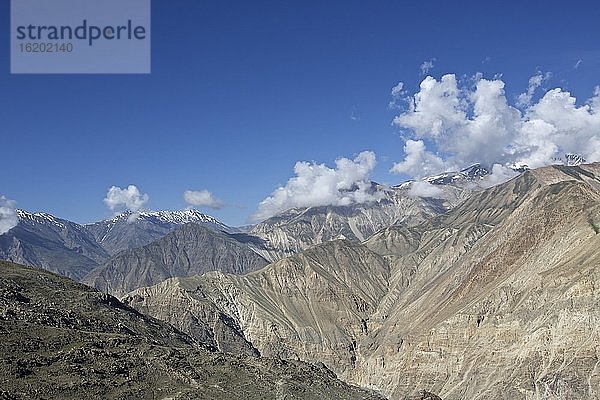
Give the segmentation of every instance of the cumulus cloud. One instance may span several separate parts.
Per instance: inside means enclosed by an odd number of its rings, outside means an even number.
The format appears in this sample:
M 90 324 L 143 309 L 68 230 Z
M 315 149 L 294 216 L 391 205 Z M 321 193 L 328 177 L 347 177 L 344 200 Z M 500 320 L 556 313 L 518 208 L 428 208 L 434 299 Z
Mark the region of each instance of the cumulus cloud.
M 330 168 L 325 165 L 308 162 L 297 162 L 294 167 L 295 176 L 289 179 L 285 186 L 279 187 L 268 197 L 261 202 L 251 219 L 255 221 L 260 221 L 291 208 L 315 206 L 360 204 L 375 201 L 381 199 L 381 193 L 372 193 L 370 175 L 376 164 L 376 157 L 374 153 L 369 151 L 364 151 L 352 160 L 345 158 L 338 158 L 335 162 L 335 168 Z
M 4 196 L 0 194 L 0 235 L 1 235 L 7 232 L 18 224 L 18 217 L 16 209 L 16 202 L 12 200 L 8 199 Z
M 600 160 L 600 89 L 596 89 L 592 98 L 580 105 L 570 93 L 560 88 L 549 90 L 535 103 L 520 108 L 509 105 L 504 91 L 505 83 L 498 77 L 489 80 L 477 75 L 473 87 L 466 85 L 460 86 L 454 74 L 441 76 L 439 81 L 429 75 L 421 82 L 418 92 L 407 99 L 408 106 L 394 119 L 394 124 L 403 130 L 409 138 L 405 144 L 405 158 L 392 167 L 391 172 L 403 173 L 416 178 L 438 171 L 449 171 L 479 162 L 490 169 L 495 164 L 501 166 L 527 166 L 531 168 L 551 164 L 566 154 L 576 154 L 591 162 Z M 525 100 L 531 102 L 528 96 L 533 93 L 546 78 L 546 74 L 538 74 L 530 83 Z M 503 170 L 496 166 L 499 179 Z
M 143 209 L 150 197 L 146 194 L 141 194 L 136 185 L 130 185 L 126 188 L 121 188 L 113 185 L 108 191 L 104 201 L 109 208 L 114 211 L 120 211 L 124 210 L 132 212 L 132 214 L 129 218 L 130 222 L 136 219 L 139 213 Z
M 439 82 L 430 76 L 426 77 L 420 84 L 420 91 L 413 96 L 408 98 L 408 109 L 394 119 L 394 124 L 403 128 L 408 128 L 414 131 L 417 137 L 425 137 L 429 136 L 434 137 L 441 135 L 448 131 L 455 129 L 465 120 L 466 116 L 457 85 L 456 79 L 454 75 L 444 75 Z
M 405 154 L 405 159 L 401 162 L 395 163 L 391 169 L 391 172 L 400 174 L 403 173 L 415 177 L 420 177 L 432 175 L 443 171 L 446 167 L 444 161 L 439 157 L 431 153 L 427 152 L 425 144 L 422 140 L 415 141 L 410 139 L 406 141 L 404 148 Z
M 423 62 L 420 67 L 421 73 L 422 75 L 426 75 L 434 67 L 434 63 L 436 60 L 437 59 L 433 58 Z
M 213 195 L 210 191 L 204 189 L 199 191 L 186 190 L 183 195 L 184 199 L 189 205 L 194 206 L 205 207 L 213 209 L 222 209 L 225 205 L 222 201 Z
M 408 194 L 412 196 L 417 197 L 430 197 L 437 198 L 443 195 L 443 190 L 440 188 L 426 181 L 412 181 Z

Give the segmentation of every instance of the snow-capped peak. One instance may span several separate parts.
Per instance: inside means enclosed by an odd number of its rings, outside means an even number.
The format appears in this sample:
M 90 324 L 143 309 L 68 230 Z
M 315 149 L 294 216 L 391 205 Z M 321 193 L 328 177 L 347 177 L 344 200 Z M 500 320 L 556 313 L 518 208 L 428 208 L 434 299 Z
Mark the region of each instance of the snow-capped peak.
M 575 166 L 586 163 L 586 159 L 581 156 L 581 155 L 568 153 L 564 155 L 564 164 L 568 166 Z
M 429 183 L 436 185 L 442 185 L 451 184 L 457 181 L 462 180 L 474 180 L 482 178 L 490 173 L 487 169 L 480 164 L 476 163 L 469 166 L 459 171 L 447 172 L 433 176 L 423 178 L 423 180 Z
M 21 209 L 17 209 L 17 215 L 20 220 L 31 221 L 37 223 L 46 224 L 50 224 L 54 225 L 65 228 L 65 221 L 50 214 L 42 212 L 34 213 L 29 212 Z
M 461 170 L 460 173 L 464 176 L 468 177 L 472 179 L 479 178 L 481 178 L 491 173 L 490 172 L 489 170 L 478 163 L 477 163 Z
M 168 211 L 170 210 L 158 211 L 143 211 L 135 213 L 129 212 L 125 212 L 118 214 L 108 221 L 110 223 L 117 223 L 126 220 L 130 222 L 141 221 L 158 221 L 175 225 L 181 225 L 192 222 L 197 223 L 205 223 L 217 225 L 225 229 L 227 226 L 211 216 L 194 209 L 185 209 L 187 210 Z

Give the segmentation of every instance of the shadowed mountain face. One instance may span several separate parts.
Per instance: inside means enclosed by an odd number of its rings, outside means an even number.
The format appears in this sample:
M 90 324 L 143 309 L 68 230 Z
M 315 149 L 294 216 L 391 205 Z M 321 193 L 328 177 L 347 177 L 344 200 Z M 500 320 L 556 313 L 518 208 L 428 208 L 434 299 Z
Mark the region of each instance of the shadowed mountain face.
M 264 355 L 277 355 L 308 360 L 321 360 L 349 382 L 382 389 L 394 399 L 413 394 L 414 388 L 424 388 L 446 399 L 600 399 L 600 371 L 598 364 L 600 329 L 600 163 L 571 167 L 548 167 L 529 171 L 507 183 L 476 193 L 447 213 L 414 226 L 398 226 L 385 229 L 361 244 L 344 241 L 325 243 L 241 277 L 216 272 L 199 277 L 175 279 L 133 292 L 127 299 L 130 304 L 166 320 L 172 311 L 184 313 L 184 309 L 171 308 L 173 304 L 186 304 L 186 310 L 199 320 L 219 312 L 232 317 L 246 339 Z M 194 324 L 181 324 L 180 328 L 189 332 Z
M 165 258 L 160 260 L 152 259 L 156 254 L 152 251 L 145 253 L 141 251 L 135 252 L 135 256 L 144 259 L 137 260 L 142 264 L 150 263 L 157 268 L 170 270 L 163 273 L 148 271 L 151 276 L 144 282 L 155 283 L 172 276 L 186 276 L 195 271 L 188 263 L 198 261 L 197 271 L 202 272 L 222 268 L 230 272 L 246 272 L 267 264 L 258 254 L 267 254 L 264 250 L 264 240 L 226 226 L 215 219 L 196 210 L 145 212 L 134 215 L 130 213 L 121 214 L 112 219 L 84 226 L 43 213 L 34 214 L 19 210 L 19 224 L 8 232 L 0 236 L 0 259 L 11 261 L 42 268 L 79 280 L 109 260 L 111 254 L 150 244 L 187 224 L 196 224 L 201 232 L 205 232 L 204 238 L 222 238 L 221 241 L 202 242 L 197 236 L 197 230 L 188 227 L 177 235 L 178 240 L 182 245 L 187 240 L 186 248 L 179 254 L 176 249 L 171 249 L 171 256 L 163 254 Z M 210 260 L 196 258 L 207 248 L 213 245 L 219 246 L 213 250 L 214 258 Z M 173 242 L 169 244 L 162 242 L 156 246 L 178 246 L 181 244 Z M 128 253 L 117 256 L 121 260 L 133 253 Z M 182 232 L 190 234 L 190 238 L 182 238 Z M 232 262 L 239 256 L 240 266 Z M 193 250 L 189 249 L 196 244 L 199 249 Z M 224 247 L 223 240 L 231 244 Z M 174 263 L 172 269 L 169 263 Z
M 348 399 L 383 399 L 376 395 L 348 385 L 340 381 L 326 368 L 300 362 L 237 356 L 214 352 L 168 325 L 141 314 L 119 302 L 116 298 L 101 293 L 63 277 L 41 270 L 4 262 L 0 262 L 0 394 L 2 399 L 81 399 L 85 398 L 122 399 L 204 399 L 220 400 L 241 399 Z
M 120 296 L 136 288 L 153 285 L 171 277 L 188 276 L 217 270 L 237 274 L 250 272 L 258 269 L 266 265 L 267 261 L 251 249 L 244 243 L 237 240 L 238 236 L 222 232 L 218 232 L 194 223 L 189 223 L 179 228 L 160 239 L 145 246 L 121 252 L 114 256 L 104 264 L 98 267 L 85 277 L 82 281 L 95 287 L 102 291 L 111 293 Z
M 90 233 L 81 225 L 43 213 L 30 213 L 18 210 L 19 220 L 18 225 L 6 233 L 0 236 L 0 259 L 11 261 L 43 268 L 78 280 L 100 263 L 106 261 L 109 257 L 108 253 L 98 244 Z
M 135 214 L 129 212 L 120 214 L 111 219 L 89 224 L 85 227 L 99 244 L 112 256 L 121 251 L 143 246 L 161 238 L 182 225 L 192 222 L 212 229 L 216 231 L 235 232 L 235 229 L 228 227 L 212 217 L 195 210 L 186 210 L 182 211 L 172 211 L 142 212 Z

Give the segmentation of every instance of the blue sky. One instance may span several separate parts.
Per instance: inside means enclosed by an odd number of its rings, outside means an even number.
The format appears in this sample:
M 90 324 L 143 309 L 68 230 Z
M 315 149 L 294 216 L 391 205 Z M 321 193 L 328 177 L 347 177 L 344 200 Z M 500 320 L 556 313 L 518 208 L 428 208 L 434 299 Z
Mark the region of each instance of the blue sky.
M 446 73 L 472 75 L 479 72 L 490 78 L 502 73 L 509 101 L 525 90 L 530 76 L 541 70 L 553 73 L 546 86 L 559 86 L 581 99 L 589 98 L 600 81 L 600 3 L 592 1 L 529 1 L 525 2 L 439 1 L 243 1 L 153 0 L 152 5 L 152 73 L 148 75 L 10 75 L 8 1 L 0 2 L 0 124 L 3 172 L 0 178 L 0 193 L 17 201 L 19 208 L 47 212 L 82 223 L 111 216 L 103 200 L 109 187 L 133 184 L 149 195 L 148 209 L 184 209 L 182 194 L 187 189 L 208 189 L 230 206 L 219 210 L 204 210 L 231 225 L 243 224 L 262 199 L 293 176 L 293 164 L 300 159 L 332 165 L 338 156 L 353 158 L 364 149 L 376 152 L 378 161 L 372 178 L 385 183 L 399 183 L 404 177 L 388 173 L 394 162 L 402 160 L 404 142 L 391 122 L 398 111 L 388 108 L 391 88 L 401 80 L 413 94 L 423 77 L 419 68 L 425 60 L 435 59 L 430 74 L 437 78 Z

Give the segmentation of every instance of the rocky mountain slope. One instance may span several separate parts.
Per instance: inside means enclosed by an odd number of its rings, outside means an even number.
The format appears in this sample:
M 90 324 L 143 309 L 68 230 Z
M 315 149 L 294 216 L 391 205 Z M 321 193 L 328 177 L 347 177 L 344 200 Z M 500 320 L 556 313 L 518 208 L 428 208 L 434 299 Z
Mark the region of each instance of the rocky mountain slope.
M 349 379 L 389 388 L 394 396 L 404 392 L 416 382 L 428 387 L 445 399 L 471 398 L 600 399 L 600 373 L 598 369 L 600 304 L 600 238 L 597 227 L 600 221 L 600 163 L 578 167 L 554 166 L 528 172 L 519 178 L 474 196 L 458 208 L 415 229 L 390 228 L 370 239 L 365 245 L 388 258 L 395 273 L 387 295 L 372 318 L 373 331 L 363 347 L 364 371 Z
M 55 217 L 46 213 L 34 213 L 18 210 L 19 224 L 6 233 L 0 236 L 0 259 L 44 268 L 78 280 L 100 263 L 106 261 L 109 257 L 108 253 L 101 247 L 84 227 L 75 223 Z
M 427 389 L 445 399 L 600 399 L 600 289 L 600 163 L 578 166 L 553 166 L 530 171 L 504 184 L 474 194 L 452 210 L 415 226 L 402 225 L 387 228 L 362 243 L 339 241 L 325 243 L 244 276 L 215 273 L 189 278 L 174 279 L 133 292 L 126 300 L 132 305 L 164 320 L 168 315 L 189 312 L 188 323 L 181 323 L 180 328 L 192 333 L 190 320 L 203 320 L 203 312 L 212 319 L 217 311 L 233 319 L 244 337 L 263 354 L 324 362 L 347 381 L 380 389 L 395 399 L 412 393 L 415 388 Z
M 139 287 L 153 285 L 171 277 L 184 276 L 189 276 L 217 270 L 237 274 L 250 272 L 265 266 L 268 262 L 247 246 L 244 242 L 239 240 L 237 235 L 221 232 L 193 223 L 189 223 L 182 226 L 158 240 L 144 246 L 120 252 L 105 263 L 96 268 L 81 280 L 104 292 L 108 292 L 114 295 L 121 295 Z
M 288 210 L 264 221 L 249 229 L 249 233 L 263 239 L 267 256 L 270 260 L 275 261 L 317 244 L 336 239 L 346 239 L 354 241 L 363 241 L 379 230 L 394 224 L 416 225 L 433 216 L 441 214 L 452 208 L 474 191 L 481 190 L 482 179 L 490 173 L 478 163 L 460 171 L 449 172 L 426 178 L 418 182 L 410 181 L 398 186 L 387 187 L 373 182 L 371 192 L 381 199 L 375 202 L 342 206 L 326 206 L 297 208 Z M 429 191 L 417 190 L 424 184 L 428 184 Z
M 142 311 L 169 321 L 181 329 L 191 333 L 203 325 L 210 325 L 211 314 L 223 313 L 236 321 L 242 332 L 263 355 L 291 359 L 309 359 L 323 362 L 338 372 L 352 369 L 356 363 L 357 339 L 366 333 L 369 316 L 374 312 L 387 291 L 390 271 L 386 261 L 361 244 L 348 241 L 333 241 L 312 248 L 306 251 L 279 261 L 259 271 L 243 276 L 237 276 L 216 272 L 190 278 L 172 279 L 151 287 L 138 289 L 124 299 L 129 304 Z
M 165 211 L 133 213 L 129 212 L 118 214 L 114 218 L 93 223 L 85 226 L 99 244 L 112 256 L 121 251 L 139 247 L 150 243 L 161 238 L 178 227 L 191 222 L 219 231 L 232 232 L 238 231 L 229 227 L 212 217 L 196 210 L 192 209 L 180 211 Z
M 382 398 L 375 394 L 346 384 L 336 379 L 332 372 L 323 367 L 301 362 L 238 356 L 214 352 L 169 325 L 143 315 L 119 302 L 116 298 L 101 293 L 63 277 L 41 270 L 0 261 L 0 399 L 74 399 L 91 398 L 114 399 L 182 399 L 243 400 L 276 399 L 308 400 L 319 399 L 374 400 Z

